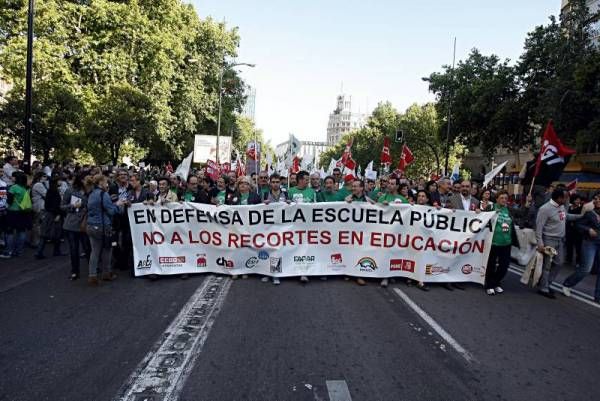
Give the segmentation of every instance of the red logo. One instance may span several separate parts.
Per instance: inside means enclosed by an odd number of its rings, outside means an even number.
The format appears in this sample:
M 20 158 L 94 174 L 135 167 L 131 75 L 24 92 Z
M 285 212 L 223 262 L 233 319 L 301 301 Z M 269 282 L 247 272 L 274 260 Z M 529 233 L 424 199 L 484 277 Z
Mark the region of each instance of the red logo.
M 415 262 L 411 260 L 401 259 L 391 259 L 390 262 L 390 271 L 404 271 L 412 273 L 414 273 L 414 271 L 416 263 Z
M 336 265 L 342 264 L 343 262 L 342 255 L 339 253 L 335 254 L 332 254 L 331 257 L 331 264 Z
M 473 271 L 473 266 L 469 264 L 466 264 L 462 266 L 461 270 L 463 274 L 467 275 L 472 273 Z
M 197 256 L 196 263 L 197 267 L 206 267 L 207 263 L 206 256 L 205 254 L 198 254 Z

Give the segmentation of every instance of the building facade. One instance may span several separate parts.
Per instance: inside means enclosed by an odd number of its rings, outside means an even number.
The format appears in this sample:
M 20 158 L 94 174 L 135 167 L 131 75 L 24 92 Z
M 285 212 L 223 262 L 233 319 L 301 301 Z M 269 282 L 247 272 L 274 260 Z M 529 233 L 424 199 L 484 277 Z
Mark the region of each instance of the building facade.
M 242 115 L 250 119 L 255 123 L 255 114 L 256 92 L 256 88 L 251 86 L 247 86 L 245 93 L 246 101 L 243 108 Z
M 327 131 L 327 145 L 332 146 L 339 142 L 343 135 L 355 129 L 361 128 L 365 124 L 366 118 L 366 114 L 356 113 L 352 112 L 351 97 L 341 93 L 337 98 L 337 105 L 334 111 L 329 116 Z
M 301 158 L 308 154 L 313 155 L 315 162 L 315 166 L 318 166 L 318 162 L 321 154 L 326 151 L 329 147 L 326 142 L 306 141 L 301 140 L 300 152 L 299 150 L 298 155 Z M 284 142 L 277 145 L 275 150 L 275 154 L 279 157 L 283 159 L 286 155 L 285 154 L 289 146 L 289 140 Z
M 600 0 L 587 0 L 586 4 L 589 10 L 591 17 L 590 22 L 590 26 L 594 40 L 597 45 L 600 45 Z M 571 0 L 562 0 L 561 5 L 561 13 L 569 13 Z

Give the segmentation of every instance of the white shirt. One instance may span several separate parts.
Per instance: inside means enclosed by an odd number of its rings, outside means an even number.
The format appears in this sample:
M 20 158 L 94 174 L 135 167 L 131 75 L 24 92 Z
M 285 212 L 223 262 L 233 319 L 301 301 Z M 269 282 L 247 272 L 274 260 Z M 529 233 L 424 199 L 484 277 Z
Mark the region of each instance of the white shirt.
M 464 198 L 464 197 L 461 193 L 461 198 L 463 206 L 463 210 L 468 211 L 470 210 L 471 201 L 471 197 L 469 196 L 468 198 Z

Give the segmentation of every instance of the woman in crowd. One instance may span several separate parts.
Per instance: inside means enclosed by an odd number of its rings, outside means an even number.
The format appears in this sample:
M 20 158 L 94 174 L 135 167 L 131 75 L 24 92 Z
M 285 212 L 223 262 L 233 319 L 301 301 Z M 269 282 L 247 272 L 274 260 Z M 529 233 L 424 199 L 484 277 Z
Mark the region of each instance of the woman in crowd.
M 251 180 L 246 176 L 240 176 L 237 181 L 236 191 L 230 199 L 228 204 L 233 205 L 254 205 L 262 203 L 259 196 L 256 192 L 251 191 Z
M 400 183 L 399 186 L 399 192 L 406 200 L 407 198 L 408 203 L 412 203 L 414 202 L 414 198 L 407 183 Z
M 62 233 L 63 211 L 61 208 L 61 196 L 59 192 L 59 177 L 55 173 L 50 180 L 48 190 L 45 197 L 44 208 L 41 219 L 41 237 L 35 255 L 36 259 L 45 259 L 44 251 L 47 241 L 51 241 L 54 247 L 53 252 L 53 256 L 63 256 L 60 248 L 61 246 Z
M 12 175 L 14 182 L 10 187 L 8 191 L 6 223 L 7 227 L 6 236 L 7 247 L 0 257 L 5 259 L 9 258 L 22 256 L 24 249 L 27 233 L 32 227 L 32 209 L 31 200 L 27 186 L 27 177 L 24 173 L 16 172 Z
M 169 180 L 165 177 L 161 177 L 158 182 L 158 188 L 159 192 L 157 196 L 156 202 L 160 205 L 164 205 L 168 203 L 174 202 L 178 202 L 178 197 L 176 192 L 172 191 L 169 185 Z
M 87 260 L 89 260 L 91 251 L 86 232 L 87 201 L 88 197 L 84 181 L 88 180 L 87 176 L 80 174 L 74 178 L 71 188 L 67 189 L 62 199 L 61 207 L 62 211 L 66 214 L 63 225 L 63 229 L 66 235 L 69 246 L 71 266 L 71 271 L 70 280 L 77 280 L 80 276 L 80 244 L 83 244 L 83 250 Z
M 223 205 L 227 203 L 229 197 L 228 185 L 229 177 L 223 175 L 216 180 L 216 186 L 210 191 L 209 196 L 210 194 L 211 203 L 218 206 Z
M 508 191 L 501 190 L 497 194 L 496 203 L 494 209 L 498 214 L 498 216 L 494 230 L 491 249 L 487 264 L 485 282 L 485 288 L 488 295 L 502 294 L 504 291 L 501 286 L 501 282 L 508 270 L 510 262 L 511 247 L 513 240 L 516 236 L 513 218 L 508 207 Z
M 44 203 L 49 184 L 47 175 L 40 170 L 33 176 L 31 192 L 31 196 L 33 215 L 32 228 L 30 236 L 30 245 L 37 248 L 39 244 L 40 240 L 41 217 L 44 215 Z
M 481 193 L 480 210 L 483 212 L 494 211 L 495 209 L 494 203 L 491 201 L 492 194 L 490 189 L 483 189 Z
M 90 239 L 91 247 L 91 253 L 90 257 L 88 283 L 93 286 L 97 286 L 99 282 L 97 275 L 102 270 L 102 280 L 111 281 L 117 278 L 117 275 L 112 272 L 111 261 L 112 217 L 120 212 L 120 208 L 124 205 L 125 201 L 121 199 L 114 204 L 107 193 L 108 189 L 108 183 L 107 178 L 103 175 L 96 175 L 93 180 L 95 186 L 88 199 L 87 208 L 87 233 Z M 100 267 L 101 260 L 104 268 Z

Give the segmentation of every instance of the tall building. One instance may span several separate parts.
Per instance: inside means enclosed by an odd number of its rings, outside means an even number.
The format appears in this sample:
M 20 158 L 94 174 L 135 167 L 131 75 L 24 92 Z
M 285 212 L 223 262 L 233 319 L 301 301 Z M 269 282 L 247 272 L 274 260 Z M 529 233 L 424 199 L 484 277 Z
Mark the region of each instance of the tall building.
M 337 98 L 337 105 L 334 111 L 329 116 L 329 120 L 327 130 L 327 144 L 331 146 L 335 145 L 342 137 L 345 134 L 364 125 L 366 118 L 366 114 L 356 113 L 352 112 L 351 97 L 341 93 Z
M 590 26 L 594 40 L 597 45 L 600 45 L 600 0 L 587 0 L 586 4 L 589 10 L 591 17 L 590 22 Z M 571 0 L 562 0 L 561 5 L 561 13 L 569 13 Z
M 247 86 L 245 93 L 246 99 L 242 113 L 242 115 L 250 119 L 255 123 L 255 111 L 256 93 L 256 89 L 251 86 Z

